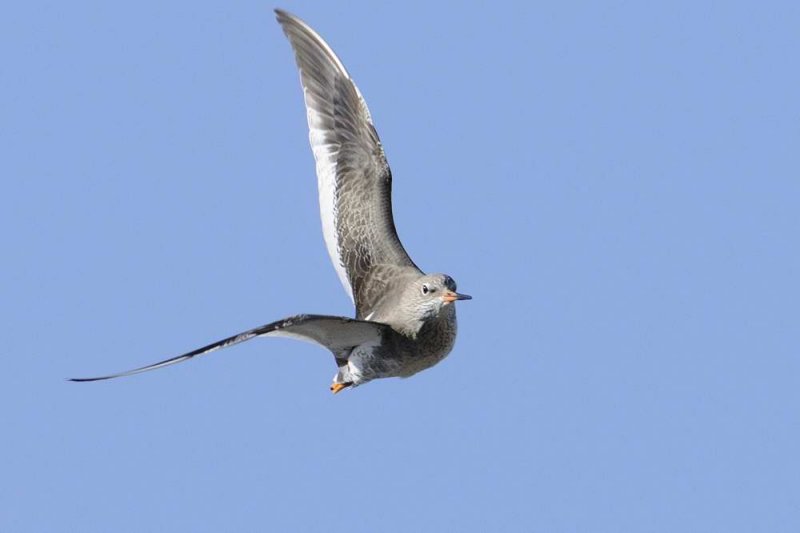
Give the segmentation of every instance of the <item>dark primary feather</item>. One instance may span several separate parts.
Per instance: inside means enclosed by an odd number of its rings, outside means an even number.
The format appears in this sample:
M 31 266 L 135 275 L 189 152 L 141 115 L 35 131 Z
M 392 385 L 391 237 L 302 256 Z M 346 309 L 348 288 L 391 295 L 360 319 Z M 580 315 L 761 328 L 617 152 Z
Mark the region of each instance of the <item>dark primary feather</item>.
M 352 288 L 358 316 L 367 316 L 369 303 L 364 293 L 368 275 L 375 265 L 389 265 L 416 268 L 397 236 L 392 214 L 391 195 L 392 176 L 379 139 L 364 101 L 341 62 L 321 37 L 302 21 L 281 10 L 276 10 L 277 18 L 293 47 L 304 90 L 307 107 L 317 113 L 319 118 L 314 129 L 322 130 L 324 146 L 334 157 L 336 172 L 335 207 L 339 254 Z
M 299 315 L 261 326 L 218 341 L 178 356 L 156 363 L 139 368 L 105 376 L 88 378 L 73 378 L 68 381 L 81 382 L 97 381 L 132 375 L 172 365 L 261 336 L 279 336 L 284 335 L 299 337 L 304 340 L 314 342 L 329 349 L 337 359 L 345 358 L 354 347 L 368 341 L 379 340 L 389 327 L 381 323 L 363 321 L 342 317 L 319 315 Z

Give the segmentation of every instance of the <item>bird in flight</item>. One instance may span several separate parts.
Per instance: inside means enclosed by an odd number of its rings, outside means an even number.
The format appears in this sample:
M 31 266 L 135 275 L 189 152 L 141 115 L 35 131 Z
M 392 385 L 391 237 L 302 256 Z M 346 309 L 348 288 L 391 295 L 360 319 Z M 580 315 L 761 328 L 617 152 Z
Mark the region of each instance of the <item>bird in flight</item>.
M 397 237 L 391 207 L 391 173 L 383 148 L 364 99 L 342 63 L 327 43 L 305 22 L 283 10 L 275 9 L 277 20 L 291 43 L 299 70 L 307 113 L 310 143 L 316 162 L 321 220 L 326 246 L 339 278 L 355 305 L 356 318 L 305 314 L 282 319 L 226 338 L 178 356 L 140 368 L 100 377 L 70 379 L 77 382 L 97 381 L 136 374 L 168 366 L 258 337 L 289 337 L 319 344 L 332 352 L 337 368 L 331 387 L 333 393 L 380 378 L 409 377 L 440 362 L 453 349 L 457 328 L 455 302 L 472 298 L 457 292 L 455 280 L 445 274 L 424 274 L 412 261 Z

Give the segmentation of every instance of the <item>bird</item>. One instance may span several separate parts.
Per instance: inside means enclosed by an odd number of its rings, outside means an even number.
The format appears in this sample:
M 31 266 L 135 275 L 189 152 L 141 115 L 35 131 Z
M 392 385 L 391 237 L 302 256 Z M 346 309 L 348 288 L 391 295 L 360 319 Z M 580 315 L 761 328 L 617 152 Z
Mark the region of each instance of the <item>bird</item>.
M 259 337 L 288 337 L 317 344 L 331 351 L 337 368 L 330 389 L 335 394 L 377 379 L 395 377 L 406 378 L 437 364 L 450 353 L 455 343 L 457 328 L 455 301 L 470 300 L 471 296 L 457 292 L 456 282 L 449 275 L 440 273 L 426 274 L 413 262 L 399 240 L 393 219 L 391 197 L 392 174 L 366 102 L 342 62 L 322 37 L 301 19 L 281 9 L 275 9 L 276 18 L 292 47 L 299 72 L 307 115 L 310 143 L 316 163 L 320 213 L 325 244 L 339 278 L 355 307 L 355 317 L 303 314 L 272 322 L 237 334 L 161 362 L 114 374 L 89 378 L 71 378 L 76 382 L 98 381 L 137 374 L 169 366 Z

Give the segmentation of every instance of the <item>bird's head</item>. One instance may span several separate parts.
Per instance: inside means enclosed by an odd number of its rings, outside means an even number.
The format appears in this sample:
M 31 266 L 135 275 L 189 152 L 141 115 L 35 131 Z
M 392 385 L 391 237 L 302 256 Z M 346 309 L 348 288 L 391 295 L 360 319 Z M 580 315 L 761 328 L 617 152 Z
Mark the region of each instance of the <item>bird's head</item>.
M 455 281 L 449 275 L 436 273 L 422 276 L 407 287 L 406 301 L 420 321 L 426 321 L 438 317 L 443 310 L 458 300 L 470 300 L 471 296 L 458 293 Z

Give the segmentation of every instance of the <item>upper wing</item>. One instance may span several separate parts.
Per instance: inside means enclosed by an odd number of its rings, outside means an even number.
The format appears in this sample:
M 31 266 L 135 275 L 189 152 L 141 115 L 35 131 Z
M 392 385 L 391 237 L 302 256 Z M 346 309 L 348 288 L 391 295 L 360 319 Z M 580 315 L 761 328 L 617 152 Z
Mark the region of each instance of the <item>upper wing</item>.
M 346 358 L 352 348 L 365 342 L 380 340 L 385 331 L 391 328 L 383 324 L 341 317 L 318 315 L 299 315 L 255 328 L 221 340 L 189 352 L 163 361 L 139 368 L 106 376 L 87 378 L 73 378 L 68 381 L 83 382 L 105 380 L 113 378 L 132 375 L 168 366 L 261 336 L 285 336 L 316 343 L 329 349 L 339 359 Z
M 404 249 L 396 233 L 391 206 L 391 172 L 365 102 L 340 60 L 320 36 L 301 20 L 282 10 L 276 10 L 277 17 L 294 50 L 303 88 L 310 134 L 310 142 L 316 161 L 323 232 L 328 250 L 341 281 L 359 309 L 364 303 L 361 296 L 368 274 L 373 266 L 379 264 L 416 267 Z

